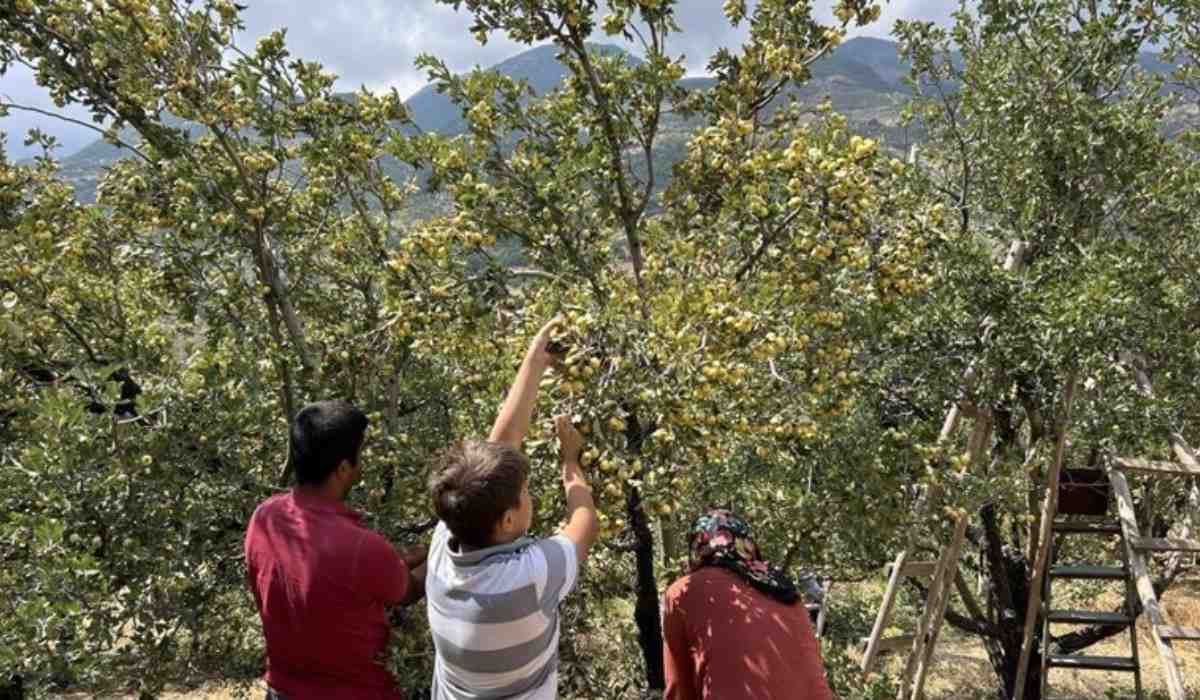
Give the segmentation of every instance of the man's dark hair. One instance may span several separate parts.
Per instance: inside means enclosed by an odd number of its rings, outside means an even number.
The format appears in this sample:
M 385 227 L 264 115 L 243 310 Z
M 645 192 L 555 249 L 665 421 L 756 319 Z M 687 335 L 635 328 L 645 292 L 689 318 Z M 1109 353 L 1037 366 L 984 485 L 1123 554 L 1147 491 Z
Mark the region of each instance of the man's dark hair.
M 434 473 L 430 481 L 430 489 L 435 513 L 447 526 L 459 543 L 474 548 L 483 548 L 491 545 L 493 532 L 507 510 L 519 507 L 522 488 L 528 480 L 529 464 L 527 457 L 514 447 L 500 443 L 477 441 L 465 441 L 451 445 L 439 455 Z
M 319 485 L 326 480 L 344 459 L 357 466 L 368 423 L 367 416 L 346 401 L 335 400 L 312 403 L 302 408 L 294 418 L 290 427 L 289 460 L 295 472 L 298 484 Z

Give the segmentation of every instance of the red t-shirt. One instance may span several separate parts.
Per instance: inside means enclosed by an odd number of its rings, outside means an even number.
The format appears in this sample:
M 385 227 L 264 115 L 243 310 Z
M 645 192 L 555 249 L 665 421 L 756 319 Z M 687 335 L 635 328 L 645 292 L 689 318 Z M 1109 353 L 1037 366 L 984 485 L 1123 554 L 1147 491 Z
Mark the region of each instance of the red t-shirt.
M 666 593 L 664 609 L 664 657 L 666 677 L 665 700 L 772 700 L 834 700 L 827 683 L 819 648 L 804 604 L 787 605 L 772 599 L 729 570 L 708 565 L 674 582 Z
M 360 524 L 360 516 L 341 504 L 290 492 L 273 496 L 258 507 L 250 521 L 244 542 L 249 583 L 262 619 L 267 651 L 266 682 L 290 700 L 403 700 L 393 678 L 378 661 L 390 634 L 385 608 L 401 601 L 409 589 L 409 570 L 389 541 Z

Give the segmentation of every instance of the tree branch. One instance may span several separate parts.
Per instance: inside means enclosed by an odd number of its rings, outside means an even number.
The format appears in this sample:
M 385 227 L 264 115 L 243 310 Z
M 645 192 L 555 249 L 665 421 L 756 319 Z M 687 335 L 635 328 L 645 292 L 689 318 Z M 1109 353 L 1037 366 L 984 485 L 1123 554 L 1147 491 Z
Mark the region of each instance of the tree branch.
M 0 108 L 7 109 L 14 109 L 38 114 L 87 128 L 102 135 L 106 141 L 113 143 L 119 147 L 129 149 L 135 155 L 148 164 L 155 165 L 152 161 L 136 147 L 118 138 L 107 130 L 101 128 L 93 124 L 50 111 L 15 103 L 6 95 L 7 102 L 0 103 Z
M 944 615 L 945 621 L 960 630 L 989 639 L 998 637 L 998 631 L 985 620 L 969 617 L 956 612 L 947 604 Z M 917 589 L 923 601 L 928 599 L 928 588 L 913 578 L 908 582 Z M 956 574 L 956 578 L 960 578 L 962 574 Z
M 398 534 L 402 534 L 413 535 L 422 534 L 436 527 L 438 520 L 436 517 L 431 517 L 425 520 L 401 526 L 392 531 Z
M 948 606 L 944 615 L 945 622 L 962 631 L 980 636 L 986 639 L 998 639 L 999 635 L 995 628 L 985 621 L 965 616 L 955 611 Z
M 637 226 L 645 207 L 637 207 L 634 202 L 621 158 L 623 150 L 611 112 L 617 108 L 611 104 L 600 82 L 587 50 L 585 39 L 573 27 L 568 35 L 561 37 L 576 57 L 598 107 L 601 126 L 608 144 L 610 165 L 615 182 L 620 208 L 620 217 L 626 236 L 643 318 L 647 319 L 649 315 L 642 276 L 643 270 L 643 259 L 641 237 Z
M 740 281 L 753 267 L 780 233 L 787 229 L 803 210 L 798 208 L 788 214 L 783 221 L 766 235 L 764 235 L 763 239 L 759 246 L 755 251 L 735 274 L 735 281 Z

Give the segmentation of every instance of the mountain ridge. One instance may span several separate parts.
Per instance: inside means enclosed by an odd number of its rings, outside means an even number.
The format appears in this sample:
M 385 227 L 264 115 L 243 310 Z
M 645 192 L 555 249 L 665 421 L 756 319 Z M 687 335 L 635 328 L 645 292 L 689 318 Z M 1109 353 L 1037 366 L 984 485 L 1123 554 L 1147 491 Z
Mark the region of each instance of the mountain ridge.
M 834 109 L 845 115 L 855 129 L 898 148 L 906 148 L 912 139 L 908 130 L 900 125 L 901 106 L 913 94 L 905 81 L 909 74 L 909 65 L 900 58 L 898 42 L 879 38 L 857 37 L 847 41 L 811 66 L 811 79 L 803 85 L 788 89 L 789 94 L 805 102 L 815 103 L 828 98 Z M 488 68 L 527 83 L 536 94 L 543 94 L 555 88 L 567 76 L 567 68 L 557 59 L 560 49 L 553 45 L 542 45 L 525 50 Z M 125 150 L 98 139 L 74 153 L 59 159 L 62 175 L 76 186 L 77 197 L 83 201 L 94 201 L 96 185 L 104 170 L 112 163 L 128 155 Z M 435 84 L 427 84 L 404 100 L 412 122 L 419 130 L 450 135 L 460 133 L 467 127 L 461 111 Z M 614 44 L 588 44 L 591 49 L 603 54 L 624 56 L 629 60 L 639 62 L 643 59 Z M 1139 61 L 1146 70 L 1154 72 L 1168 71 L 1171 67 L 1154 54 L 1144 54 Z M 682 79 L 680 84 L 690 89 L 705 89 L 716 82 L 711 76 L 690 76 Z M 680 144 L 671 143 L 664 146 L 668 161 L 673 161 Z M 674 140 L 684 137 L 687 124 L 676 124 Z M 186 127 L 187 122 L 169 117 L 175 126 Z M 136 139 L 136 133 L 122 134 L 128 140 Z

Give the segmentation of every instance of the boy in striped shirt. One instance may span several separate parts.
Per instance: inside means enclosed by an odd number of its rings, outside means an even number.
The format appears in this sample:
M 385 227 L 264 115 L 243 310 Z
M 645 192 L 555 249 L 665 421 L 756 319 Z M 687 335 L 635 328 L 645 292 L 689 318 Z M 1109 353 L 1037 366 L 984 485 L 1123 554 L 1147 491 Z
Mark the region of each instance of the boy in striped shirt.
M 488 699 L 552 700 L 557 694 L 558 605 L 575 586 L 578 571 L 596 537 L 598 524 L 591 490 L 579 467 L 583 440 L 566 415 L 555 418 L 568 520 L 558 535 L 537 541 L 526 536 L 533 515 L 528 486 L 529 460 L 520 450 L 532 414 L 541 377 L 554 361 L 548 347 L 553 320 L 534 338 L 487 441 L 464 441 L 447 448 L 431 483 L 432 504 L 439 519 L 429 551 L 426 585 L 429 621 L 437 654 L 432 687 L 433 700 Z

